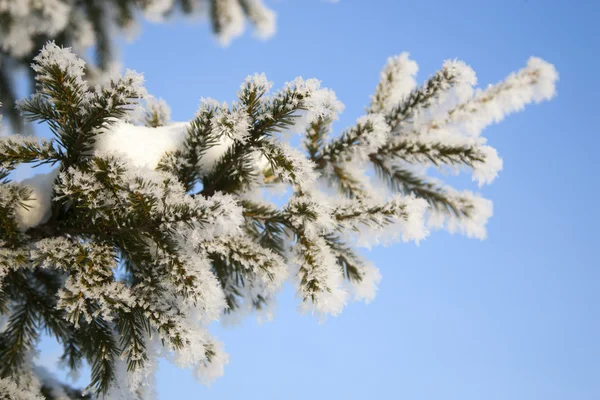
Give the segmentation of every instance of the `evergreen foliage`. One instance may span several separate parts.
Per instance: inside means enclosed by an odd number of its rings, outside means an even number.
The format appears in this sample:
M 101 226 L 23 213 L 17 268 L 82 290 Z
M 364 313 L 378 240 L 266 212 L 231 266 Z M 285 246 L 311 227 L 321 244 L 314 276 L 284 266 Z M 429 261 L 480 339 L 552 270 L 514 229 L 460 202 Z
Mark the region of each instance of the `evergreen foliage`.
M 0 187 L 0 310 L 4 319 L 0 332 L 0 387 L 11 399 L 76 398 L 82 394 L 58 382 L 34 366 L 35 347 L 42 332 L 51 333 L 64 348 L 63 360 L 68 369 L 76 371 L 85 360 L 91 367 L 90 384 L 84 395 L 101 398 L 146 398 L 152 394 L 152 378 L 158 357 L 165 357 L 184 368 L 192 368 L 203 383 L 221 375 L 228 358 L 221 344 L 208 333 L 207 324 L 228 315 L 254 311 L 267 314 L 277 292 L 288 278 L 295 284 L 302 310 L 322 316 L 339 314 L 351 298 L 368 301 L 374 297 L 380 277 L 378 270 L 358 254 L 357 247 L 393 240 L 420 241 L 434 228 L 443 227 L 472 237 L 485 238 L 485 223 L 491 215 L 491 203 L 469 191 L 460 192 L 424 174 L 428 167 L 470 170 L 480 185 L 493 181 L 503 163 L 480 133 L 487 126 L 530 103 L 552 98 L 558 74 L 551 65 L 532 57 L 525 68 L 485 90 L 475 89 L 475 73 L 462 62 L 449 61 L 420 87 L 415 84 L 416 64 L 405 54 L 389 59 L 364 117 L 338 135 L 332 135 L 332 124 L 343 107 L 331 90 L 321 88 L 318 80 L 295 79 L 273 94 L 265 75 L 248 76 L 232 105 L 205 98 L 189 123 L 170 123 L 167 105 L 145 94 L 142 76 L 130 71 L 97 87 L 89 84 L 85 63 L 70 51 L 50 41 L 34 59 L 36 93 L 17 104 L 21 113 L 29 120 L 47 124 L 54 136 L 50 141 L 12 135 L 0 139 L 0 164 L 3 181 Z M 40 178 L 11 183 L 11 171 L 20 164 L 48 164 L 53 169 Z M 269 193 L 283 186 L 290 194 L 281 208 L 269 203 Z M 284 140 L 284 132 L 301 134 L 305 149 L 294 148 Z
M 209 19 L 213 32 L 221 44 L 226 45 L 244 32 L 245 20 L 249 21 L 258 37 L 269 38 L 275 31 L 275 14 L 259 0 L 42 0 L 10 0 L 0 2 L 0 100 L 5 106 L 4 112 L 16 130 L 22 130 L 22 121 L 13 107 L 16 101 L 15 78 L 17 69 L 29 66 L 40 47 L 51 39 L 59 45 L 72 47 L 80 54 L 92 46 L 95 52 L 93 65 L 89 63 L 86 72 L 88 79 L 98 83 L 106 82 L 114 71 L 120 69 L 113 46 L 114 32 L 122 32 L 130 37 L 136 29 L 136 20 L 139 14 L 154 22 L 162 21 L 175 14 L 202 16 Z M 35 77 L 31 74 L 32 83 Z

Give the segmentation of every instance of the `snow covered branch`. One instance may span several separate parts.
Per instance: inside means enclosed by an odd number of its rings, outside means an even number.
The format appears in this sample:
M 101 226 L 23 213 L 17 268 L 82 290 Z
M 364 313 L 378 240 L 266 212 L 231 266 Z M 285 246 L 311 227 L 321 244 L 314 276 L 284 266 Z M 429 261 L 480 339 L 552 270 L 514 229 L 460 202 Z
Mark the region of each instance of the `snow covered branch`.
M 378 269 L 362 258 L 356 247 L 399 241 L 418 243 L 438 227 L 479 239 L 486 238 L 485 224 L 492 214 L 492 202 L 467 190 L 459 191 L 427 175 L 427 168 L 469 169 L 478 184 L 490 183 L 502 168 L 502 160 L 481 134 L 482 129 L 531 103 L 552 98 L 558 75 L 551 65 L 533 57 L 524 69 L 486 90 L 474 89 L 475 74 L 464 62 L 449 61 L 421 87 L 416 84 L 417 65 L 405 54 L 389 59 L 366 114 L 337 136 L 331 126 L 344 105 L 316 79 L 295 79 L 271 94 L 272 85 L 262 73 L 247 78 L 231 104 L 204 99 L 190 122 L 171 122 L 168 104 L 147 95 L 140 75 L 130 71 L 93 88 L 85 74 L 85 63 L 71 51 L 50 42 L 34 60 L 38 92 L 18 105 L 27 118 L 48 124 L 54 137 L 47 141 L 17 136 L 0 139 L 0 311 L 8 320 L 0 335 L 0 387 L 16 398 L 36 396 L 23 388 L 35 381 L 50 385 L 30 361 L 43 326 L 62 344 L 67 365 L 75 371 L 85 359 L 91 366 L 90 396 L 134 398 L 148 394 L 157 357 L 164 357 L 184 368 L 191 368 L 204 384 L 221 375 L 228 358 L 221 344 L 210 335 L 207 324 L 253 311 L 266 314 L 286 280 L 294 282 L 302 311 L 324 316 L 339 314 L 351 299 L 371 301 L 381 278 Z M 258 1 L 213 1 L 230 12 L 216 21 L 222 33 L 244 12 L 259 26 L 269 19 Z M 10 182 L 15 168 L 24 163 L 53 164 L 55 169 L 21 182 Z M 271 204 L 268 194 L 280 187 L 286 194 L 278 206 Z M 304 149 L 293 147 L 286 132 L 299 134 Z M 146 2 L 147 10 L 161 11 L 160 2 Z M 57 393 L 70 393 L 68 388 L 52 382 Z

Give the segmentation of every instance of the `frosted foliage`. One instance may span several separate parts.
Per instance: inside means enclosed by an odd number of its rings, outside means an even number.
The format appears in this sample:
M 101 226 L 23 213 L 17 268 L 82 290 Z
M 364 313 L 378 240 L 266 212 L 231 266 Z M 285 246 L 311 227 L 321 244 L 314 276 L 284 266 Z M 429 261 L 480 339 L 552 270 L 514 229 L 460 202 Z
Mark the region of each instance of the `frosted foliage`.
M 157 126 L 162 126 L 166 125 L 170 122 L 171 116 L 171 110 L 166 101 L 162 99 L 158 99 L 153 96 L 146 96 L 146 121 L 154 123 Z
M 229 362 L 229 358 L 228 354 L 224 352 L 222 343 L 212 340 L 210 349 L 212 354 L 211 353 L 210 359 L 199 363 L 195 370 L 195 375 L 200 382 L 206 385 L 210 385 L 215 380 L 223 376 L 225 367 Z
M 165 15 L 173 6 L 174 0 L 146 0 L 144 3 L 144 13 L 150 20 L 157 21 L 161 21 Z
M 332 90 L 323 88 L 318 80 L 297 78 L 272 94 L 272 84 L 263 73 L 246 77 L 232 103 L 203 99 L 191 122 L 171 122 L 167 104 L 148 95 L 143 113 L 135 108 L 146 95 L 141 74 L 129 71 L 89 91 L 84 62 L 67 49 L 48 43 L 34 61 L 41 93 L 20 104 L 25 113 L 50 121 L 55 136 L 51 141 L 13 135 L 0 139 L 0 169 L 8 178 L 20 164 L 53 164 L 56 168 L 20 182 L 3 182 L 0 186 L 0 217 L 3 229 L 0 239 L 0 285 L 22 285 L 2 293 L 26 293 L 34 308 L 51 304 L 58 317 L 45 308 L 33 310 L 40 317 L 26 333 L 44 325 L 66 343 L 81 332 L 92 339 L 79 341 L 85 358 L 93 367 L 91 390 L 112 399 L 146 399 L 154 397 L 154 376 L 160 357 L 189 370 L 205 385 L 222 375 L 229 358 L 207 329 L 214 321 L 231 322 L 253 312 L 270 319 L 278 292 L 286 282 L 293 282 L 301 311 L 321 318 L 338 315 L 351 300 L 372 302 L 381 280 L 380 270 L 359 255 L 359 248 L 400 241 L 418 244 L 437 228 L 479 239 L 487 238 L 486 225 L 493 212 L 492 202 L 467 190 L 458 191 L 425 174 L 431 167 L 458 173 L 467 169 L 479 186 L 493 182 L 504 164 L 480 130 L 528 104 L 552 98 L 558 76 L 553 66 L 533 57 L 524 69 L 485 90 L 475 89 L 476 77 L 469 65 L 452 59 L 422 85 L 416 85 L 417 64 L 404 53 L 387 61 L 366 113 L 337 135 L 332 124 L 344 108 Z M 65 388 L 31 367 L 38 336 L 18 338 L 23 348 L 14 382 L 0 379 L 0 388 L 16 398 L 33 398 L 22 382 L 44 383 L 59 397 Z M 211 3 L 222 8 L 220 34 L 229 41 L 242 28 L 244 11 L 258 28 L 271 17 L 260 1 L 219 0 Z M 160 15 L 170 9 L 170 1 L 155 0 L 147 3 L 146 13 Z M 28 317 L 21 296 L 7 306 L 9 316 Z M 284 193 L 272 204 L 274 190 Z M 11 333 L 11 319 L 2 328 Z
M 417 63 L 409 58 L 409 54 L 405 52 L 397 56 L 390 57 L 386 65 L 381 72 L 380 81 L 371 100 L 371 112 L 383 112 L 388 111 L 401 102 L 418 85 L 415 78 L 418 71 L 418 67 Z
M 214 8 L 210 11 L 217 17 L 215 22 L 219 27 L 217 33 L 217 37 L 220 43 L 225 46 L 229 45 L 232 40 L 242 35 L 245 29 L 245 19 L 244 12 L 254 27 L 256 36 L 262 39 L 267 39 L 273 36 L 276 31 L 276 16 L 274 12 L 266 6 L 262 0 L 217 0 L 211 3 Z
M 293 91 L 303 98 L 303 103 L 305 108 L 304 112 L 297 117 L 293 128 L 293 132 L 304 133 L 308 125 L 319 118 L 336 120 L 338 116 L 343 110 L 344 106 L 337 98 L 335 94 L 331 89 L 321 88 L 321 82 L 313 78 L 306 80 L 301 77 L 298 77 L 293 81 L 286 83 L 286 89 Z
M 287 277 L 287 268 L 284 259 L 270 250 L 263 247 L 248 238 L 237 236 L 231 236 L 229 237 L 222 237 L 209 242 L 205 242 L 201 245 L 208 251 L 218 254 L 225 262 L 234 263 L 247 271 L 248 275 L 253 276 L 253 289 L 258 289 L 258 294 L 267 295 L 273 294 L 280 288 Z M 252 291 L 247 293 L 251 298 L 257 296 L 252 296 Z
M 135 371 L 128 371 L 126 361 L 119 359 L 116 361 L 115 372 L 116 377 L 104 398 L 119 400 L 153 400 L 158 398 L 155 388 L 155 374 L 158 367 L 155 348 L 159 345 L 154 339 L 148 341 L 150 352 L 150 359 L 146 361 L 143 369 Z
M 339 315 L 348 301 L 348 293 L 344 286 L 344 280 L 341 268 L 338 265 L 330 249 L 319 236 L 313 245 L 297 245 L 292 263 L 297 265 L 299 269 L 298 275 L 302 281 L 298 284 L 298 295 L 304 299 L 300 308 L 302 312 L 311 312 L 323 317 L 327 315 Z
M 219 43 L 225 46 L 229 45 L 232 40 L 242 35 L 245 24 L 243 10 L 238 1 L 236 0 L 217 0 L 212 3 L 216 10 L 212 10 L 216 15 L 217 23 L 221 28 L 220 32 L 217 32 L 217 36 Z
M 359 142 L 354 151 L 357 157 L 364 161 L 368 156 L 370 154 L 376 151 L 389 139 L 390 129 L 382 114 L 369 114 L 358 119 L 356 125 L 361 128 L 367 130 L 367 134 L 360 137 Z
M 456 107 L 446 121 L 440 121 L 440 128 L 433 129 L 445 129 L 462 132 L 470 136 L 479 136 L 483 129 L 491 124 L 500 122 L 508 115 L 514 112 L 521 111 L 527 104 L 551 99 L 555 94 L 555 85 L 558 78 L 558 74 L 554 66 L 536 57 L 530 57 L 526 67 L 519 71 L 508 76 L 504 81 L 483 90 L 479 89 L 470 100 Z
M 96 44 L 96 35 L 92 24 L 85 16 L 84 11 L 77 9 L 72 11 L 73 15 L 70 22 L 73 32 L 73 41 L 72 45 L 74 50 L 79 54 L 83 53 L 88 48 Z
M 34 50 L 34 44 L 35 36 L 39 34 L 45 34 L 51 37 L 63 30 L 69 21 L 69 15 L 72 6 L 70 1 L 62 0 L 46 0 L 42 1 L 30 0 L 0 0 L 0 15 L 5 14 L 14 22 L 0 27 L 0 48 L 13 56 L 18 57 L 24 56 Z
M 382 203 L 371 200 L 353 203 L 337 208 L 334 215 L 341 225 L 349 232 L 348 236 L 354 239 L 359 246 L 371 248 L 375 244 L 388 244 L 396 240 L 400 239 L 404 242 L 423 240 L 429 233 L 424 224 L 425 216 L 428 209 L 428 203 L 423 199 L 412 196 L 397 195 Z
M 202 156 L 198 163 L 198 167 L 205 173 L 209 171 L 213 168 L 215 164 L 223 155 L 233 144 L 233 140 L 226 136 L 221 136 L 215 145 L 210 147 Z
M 261 90 L 267 93 L 270 91 L 273 85 L 273 82 L 269 81 L 264 73 L 256 74 L 247 76 L 244 83 L 240 87 L 241 91 L 248 87 L 251 90 Z
M 453 88 L 458 101 L 463 101 L 469 98 L 473 95 L 473 87 L 477 82 L 476 74 L 470 66 L 459 60 L 448 60 L 444 62 L 442 69 L 446 71 L 455 78 L 453 78 L 454 83 Z
M 302 152 L 286 143 L 274 143 L 274 145 L 270 151 L 264 151 L 268 159 L 280 156 L 290 164 L 290 169 L 280 169 L 275 167 L 274 172 L 283 181 L 294 184 L 301 188 L 308 188 L 315 183 L 318 177 L 318 173 L 315 171 L 314 164 L 311 160 L 307 159 Z
M 245 110 L 241 108 L 238 108 L 231 111 L 224 109 L 219 109 L 214 117 L 212 122 L 213 132 L 220 136 L 226 136 L 234 141 L 244 142 L 247 138 L 249 134 L 250 124 L 250 117 Z
M 85 89 L 87 85 L 86 81 L 83 79 L 84 75 L 85 62 L 75 54 L 68 48 L 62 48 L 58 46 L 53 41 L 44 46 L 40 53 L 34 59 L 35 63 L 32 65 L 32 69 L 39 74 L 35 78 L 39 81 L 52 79 L 46 71 L 49 66 L 56 66 L 67 75 L 74 79 L 74 84 Z
M 361 280 L 357 282 L 354 280 L 350 282 L 350 290 L 356 301 L 364 301 L 367 303 L 371 302 L 375 298 L 378 286 L 381 280 L 381 274 L 378 268 L 371 264 L 361 265 L 360 270 Z
M 480 187 L 484 184 L 490 184 L 498 175 L 499 171 L 501 171 L 503 167 L 503 162 L 495 149 L 489 146 L 481 146 L 480 148 L 484 161 L 478 161 L 473 164 L 473 180 L 477 181 Z
M 266 7 L 262 0 L 247 0 L 246 3 L 248 8 L 247 11 L 248 17 L 252 22 L 255 28 L 256 37 L 257 36 L 262 39 L 267 39 L 273 36 L 276 31 L 276 15 L 273 11 Z
M 0 16 L 11 22 L 0 26 L 0 47 L 3 51 L 16 58 L 25 57 L 33 51 L 36 42 L 41 34 L 51 39 L 67 31 L 71 43 L 79 52 L 83 52 L 96 43 L 96 36 L 85 7 L 72 0 L 0 0 Z M 262 0 L 243 0 L 244 8 L 241 7 L 242 0 L 216 0 L 215 4 L 214 17 L 221 28 L 216 35 L 222 44 L 226 45 L 244 32 L 246 18 L 251 22 L 258 37 L 265 39 L 270 38 L 276 32 L 276 14 L 266 6 Z M 140 9 L 144 16 L 154 22 L 163 22 L 177 5 L 174 0 L 144 0 L 134 6 Z M 117 27 L 116 21 L 106 18 L 105 22 L 111 31 L 116 31 L 120 28 L 127 32 L 135 24 L 135 20 L 123 27 Z M 193 0 L 188 3 L 192 10 L 207 10 L 209 6 L 207 0 Z M 108 1 L 106 5 L 99 3 L 100 11 L 117 19 L 118 13 Z
M 42 400 L 45 398 L 29 390 L 33 388 L 21 387 L 14 382 L 6 378 L 0 378 L 0 394 L 6 397 L 3 398 L 13 400 Z
M 487 237 L 486 224 L 493 214 L 493 205 L 491 201 L 476 195 L 469 191 L 465 191 L 460 193 L 452 193 L 460 202 L 466 202 L 472 206 L 468 217 L 458 217 L 454 215 L 449 215 L 434 211 L 432 210 L 428 223 L 431 228 L 436 229 L 444 228 L 451 233 L 458 233 L 466 236 L 470 238 L 476 238 L 482 240 Z
M 446 118 L 450 110 L 458 104 L 461 104 L 472 97 L 474 92 L 474 86 L 477 82 L 476 75 L 472 68 L 463 62 L 458 60 L 446 60 L 440 71 L 434 76 L 435 80 L 435 84 L 428 86 L 424 86 L 420 91 L 422 96 L 429 100 L 416 103 L 412 108 L 408 117 L 403 119 L 395 130 L 402 132 L 408 132 L 412 131 L 421 134 L 432 127 L 437 127 L 439 118 Z

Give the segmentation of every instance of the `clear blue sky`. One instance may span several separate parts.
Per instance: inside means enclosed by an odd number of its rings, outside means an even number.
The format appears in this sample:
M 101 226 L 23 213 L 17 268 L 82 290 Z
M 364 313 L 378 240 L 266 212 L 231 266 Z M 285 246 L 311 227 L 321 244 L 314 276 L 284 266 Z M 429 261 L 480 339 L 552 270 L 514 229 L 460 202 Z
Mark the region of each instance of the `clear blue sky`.
M 557 99 L 533 106 L 485 132 L 504 160 L 505 167 L 497 181 L 480 191 L 494 202 L 494 215 L 488 226 L 488 239 L 484 242 L 437 232 L 419 245 L 397 245 L 365 253 L 381 268 L 383 278 L 377 298 L 372 304 L 351 303 L 341 315 L 320 325 L 316 318 L 298 315 L 293 291 L 288 288 L 281 295 L 275 320 L 259 326 L 251 317 L 238 327 L 225 329 L 218 326 L 212 332 L 225 343 L 230 359 L 225 376 L 207 389 L 195 381 L 190 371 L 181 371 L 166 363 L 160 365 L 158 384 L 159 399 L 328 399 L 587 400 L 600 399 L 600 264 L 597 251 L 600 246 L 598 198 L 600 194 L 597 159 L 600 146 L 598 125 L 599 3 L 595 1 L 511 0 L 494 1 L 401 0 L 373 1 L 343 0 L 336 4 L 315 0 L 268 1 L 279 14 L 278 34 L 266 43 L 253 39 L 249 34 L 226 48 L 218 47 L 208 32 L 208 25 L 174 22 L 162 25 L 144 25 L 138 38 L 120 49 L 125 66 L 145 73 L 149 91 L 172 105 L 174 121 L 191 119 L 201 96 L 231 101 L 245 75 L 264 71 L 277 87 L 297 76 L 320 78 L 347 105 L 337 129 L 350 125 L 363 111 L 387 57 L 407 50 L 420 65 L 419 80 L 424 80 L 448 58 L 461 58 L 474 68 L 482 85 L 492 84 L 523 65 L 532 54 L 554 63 L 561 75 Z M 456 179 L 458 185 L 474 188 L 469 179 Z

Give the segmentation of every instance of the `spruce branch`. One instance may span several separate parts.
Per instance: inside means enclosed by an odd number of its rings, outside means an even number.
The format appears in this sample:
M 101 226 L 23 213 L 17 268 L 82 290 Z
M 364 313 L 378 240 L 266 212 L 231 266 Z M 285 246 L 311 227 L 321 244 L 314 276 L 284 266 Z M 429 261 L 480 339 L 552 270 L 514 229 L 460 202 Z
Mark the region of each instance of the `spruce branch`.
M 39 91 L 20 105 L 30 119 L 47 123 L 55 138 L 47 142 L 16 137 L 0 140 L 0 313 L 9 316 L 9 328 L 0 335 L 1 376 L 33 376 L 37 373 L 27 358 L 42 330 L 54 336 L 63 348 L 63 362 L 74 371 L 86 360 L 92 367 L 90 396 L 117 397 L 117 390 L 129 388 L 139 394 L 154 362 L 155 337 L 177 362 L 211 378 L 221 374 L 227 357 L 205 327 L 229 312 L 261 309 L 269 305 L 286 278 L 293 277 L 304 312 L 338 315 L 350 297 L 367 301 L 373 298 L 381 275 L 354 248 L 390 238 L 419 241 L 429 234 L 425 226 L 440 227 L 472 237 L 485 238 L 485 224 L 493 211 L 490 202 L 467 191 L 459 192 L 415 171 L 426 166 L 468 166 L 479 183 L 491 181 L 502 166 L 498 155 L 479 135 L 481 128 L 528 103 L 552 96 L 556 77 L 553 68 L 534 58 L 523 70 L 490 89 L 473 93 L 474 74 L 463 63 L 449 62 L 423 87 L 414 89 L 415 64 L 404 55 L 388 61 L 367 114 L 340 135 L 329 140 L 331 126 L 342 106 L 331 91 L 322 88 L 317 80 L 296 79 L 270 96 L 271 84 L 264 75 L 248 76 L 232 106 L 205 99 L 191 123 L 170 124 L 167 109 L 148 97 L 146 114 L 139 121 L 131 117 L 145 91 L 141 77 L 133 72 L 90 90 L 83 61 L 64 48 L 48 43 L 34 63 Z M 10 171 L 22 163 L 55 163 L 60 163 L 44 186 L 35 179 L 19 184 L 9 182 Z M 281 206 L 267 204 L 257 199 L 275 181 L 291 193 Z M 305 153 L 284 140 L 286 132 L 304 133 Z M 259 1 L 247 1 L 240 7 L 260 25 Z M 41 379 L 41 392 L 50 396 L 62 384 Z M 140 154 L 138 147 L 148 142 L 156 143 L 156 155 Z M 371 185 L 373 172 L 388 185 L 388 190 Z M 336 188 L 343 196 L 324 189 L 323 183 Z M 81 394 L 64 387 L 67 397 Z M 130 379 L 120 375 L 125 364 Z M 150 10 L 150 2 L 139 6 Z
M 38 331 L 38 317 L 33 304 L 25 300 L 24 302 L 13 305 L 9 319 L 6 328 L 0 336 L 0 358 L 2 362 L 0 365 L 0 377 L 5 378 L 11 376 L 17 378 L 27 359 L 28 353 L 34 349 L 39 336 Z
M 453 165 L 465 165 L 471 167 L 478 163 L 486 163 L 486 154 L 482 149 L 482 145 L 474 140 L 465 140 L 456 144 L 443 142 L 442 140 L 422 140 L 418 138 L 409 138 L 397 139 L 390 141 L 378 149 L 377 155 L 384 157 L 392 157 L 401 159 L 407 162 L 415 164 L 420 163 L 424 164 L 431 163 L 437 166 L 442 164 Z

